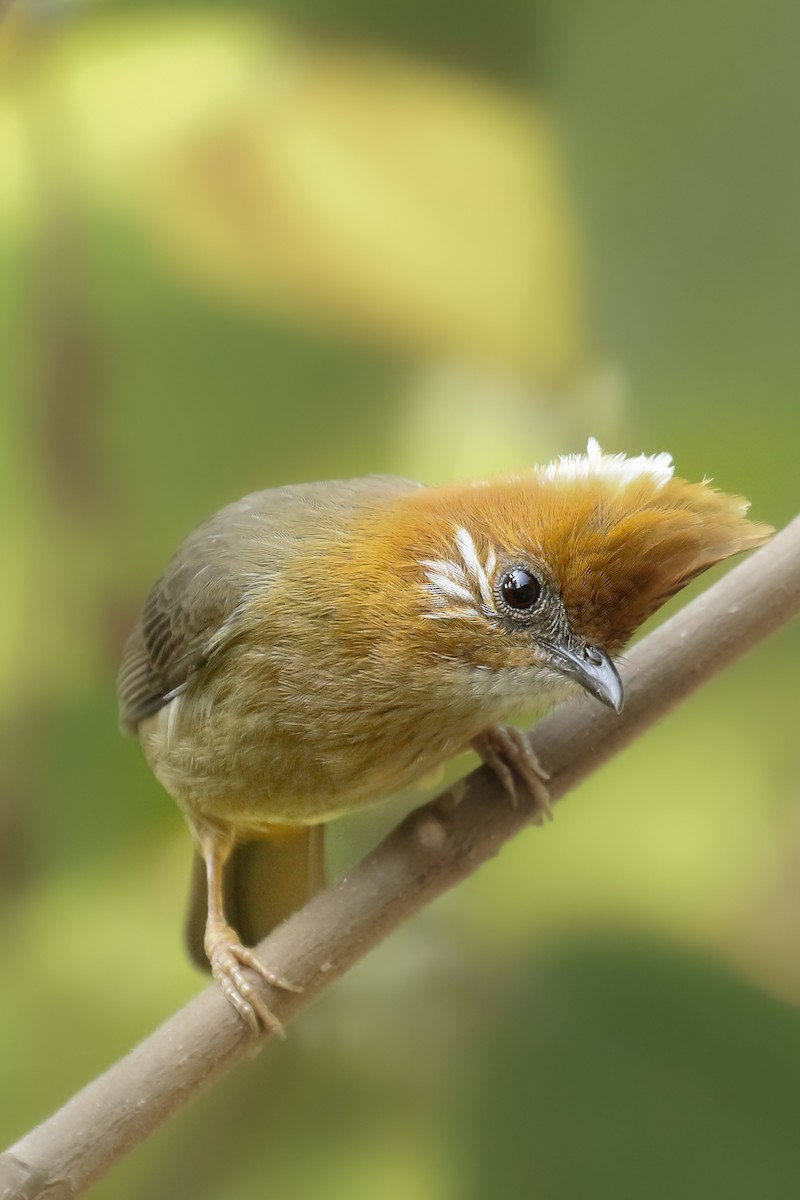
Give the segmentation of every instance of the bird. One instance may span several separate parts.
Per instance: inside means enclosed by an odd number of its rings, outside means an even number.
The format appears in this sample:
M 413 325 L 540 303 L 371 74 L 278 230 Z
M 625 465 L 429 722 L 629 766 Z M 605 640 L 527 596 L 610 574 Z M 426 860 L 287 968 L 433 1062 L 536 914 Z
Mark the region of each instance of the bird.
M 520 789 L 532 795 L 537 816 L 547 815 L 546 778 L 513 718 L 584 693 L 620 712 L 624 691 L 615 660 L 642 623 L 691 580 L 721 559 L 764 543 L 773 530 L 748 518 L 746 500 L 676 476 L 670 454 L 606 454 L 592 438 L 584 454 L 565 454 L 545 465 L 477 481 L 425 485 L 391 475 L 283 486 L 250 494 L 217 512 L 185 539 L 156 583 L 124 648 L 118 683 L 121 728 L 138 737 L 150 769 L 185 814 L 197 851 L 187 934 L 193 957 L 209 969 L 234 1009 L 253 1031 L 283 1032 L 254 981 L 254 973 L 280 989 L 295 987 L 257 957 L 251 946 L 323 884 L 322 831 L 326 822 L 400 792 L 453 756 L 473 747 L 497 774 L 513 803 Z

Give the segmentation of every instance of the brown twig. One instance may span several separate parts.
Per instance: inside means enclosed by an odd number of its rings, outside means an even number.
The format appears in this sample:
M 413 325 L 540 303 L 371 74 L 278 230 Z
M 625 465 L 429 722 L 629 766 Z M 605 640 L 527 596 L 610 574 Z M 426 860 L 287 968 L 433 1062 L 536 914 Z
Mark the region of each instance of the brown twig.
M 414 912 L 473 871 L 530 822 L 530 807 L 511 808 L 491 772 L 482 767 L 465 782 L 413 813 L 359 865 L 263 941 L 258 951 L 273 968 L 305 985 L 302 995 L 267 990 L 269 1007 L 285 1022 Z M 621 717 L 586 699 L 566 706 L 538 725 L 533 738 L 538 756 L 551 775 L 551 799 L 558 800 L 694 690 L 800 611 L 800 516 L 779 535 L 637 646 L 623 668 L 627 702 Z M 0 1200 L 56 1200 L 76 1197 L 165 1121 L 170 1114 L 253 1050 L 253 1038 L 213 984 L 50 1118 L 0 1156 Z

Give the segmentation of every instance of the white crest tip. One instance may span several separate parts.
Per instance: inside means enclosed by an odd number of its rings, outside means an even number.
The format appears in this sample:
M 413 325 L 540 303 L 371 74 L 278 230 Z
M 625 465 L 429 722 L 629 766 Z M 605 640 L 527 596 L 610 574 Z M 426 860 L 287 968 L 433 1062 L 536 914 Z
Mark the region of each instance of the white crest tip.
M 623 454 L 604 454 L 596 438 L 589 438 L 585 455 L 564 455 L 538 471 L 541 479 L 552 482 L 575 482 L 580 480 L 601 479 L 622 487 L 643 476 L 649 476 L 659 488 L 665 486 L 673 476 L 674 469 L 671 455 L 663 453 L 650 456 L 642 454 L 634 457 L 628 457 Z

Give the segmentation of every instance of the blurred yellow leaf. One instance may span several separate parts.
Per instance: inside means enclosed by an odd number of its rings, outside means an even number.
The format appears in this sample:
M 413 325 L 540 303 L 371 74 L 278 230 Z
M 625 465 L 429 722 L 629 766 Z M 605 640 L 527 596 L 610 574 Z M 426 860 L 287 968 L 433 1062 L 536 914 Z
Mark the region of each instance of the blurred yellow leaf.
M 10 220 L 18 220 L 24 213 L 24 202 L 27 198 L 29 181 L 29 163 L 26 151 L 24 126 L 19 112 L 9 103 L 0 101 L 0 228 Z
M 234 14 L 217 20 L 194 13 L 190 19 L 173 14 L 165 17 L 96 21 L 61 34 L 49 54 L 47 70 L 42 72 L 42 89 L 49 89 L 52 113 L 72 143 L 75 173 L 94 178 L 128 175 L 148 156 L 180 153 L 181 141 L 235 103 L 256 72 L 272 71 L 281 54 L 282 39 L 268 36 L 266 29 Z
M 158 236 L 174 262 L 200 282 L 252 304 L 277 307 L 413 354 L 454 356 L 495 368 L 516 368 L 550 379 L 563 379 L 581 359 L 581 305 L 573 230 L 558 170 L 552 131 L 544 114 L 525 96 L 453 72 L 364 49 L 311 49 L 269 27 L 230 20 L 179 22 L 140 22 L 134 37 L 128 23 L 62 47 L 51 79 L 54 112 L 74 144 L 74 161 L 83 179 L 116 181 L 119 200 L 138 213 Z
M 369 53 L 322 52 L 299 56 L 292 69 L 255 86 L 246 103 L 217 128 L 176 151 L 162 169 L 141 180 L 149 208 L 173 251 L 198 272 L 245 296 L 282 302 L 379 340 L 423 353 L 457 354 L 486 362 L 534 367 L 548 376 L 559 375 L 576 362 L 579 341 L 573 248 L 546 122 L 524 101 L 469 81 Z

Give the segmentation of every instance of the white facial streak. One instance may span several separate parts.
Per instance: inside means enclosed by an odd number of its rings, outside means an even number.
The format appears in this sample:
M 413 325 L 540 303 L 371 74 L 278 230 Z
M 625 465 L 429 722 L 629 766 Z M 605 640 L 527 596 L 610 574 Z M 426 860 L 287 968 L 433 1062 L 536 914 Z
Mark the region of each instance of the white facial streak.
M 438 560 L 420 560 L 420 565 L 425 569 L 426 583 L 423 588 L 436 605 L 435 611 L 424 614 L 427 619 L 481 619 L 481 606 L 494 610 L 491 581 L 497 563 L 494 550 L 490 549 L 485 562 L 481 562 L 472 536 L 466 528 L 457 526 L 454 541 L 462 561 Z M 459 601 L 458 605 L 448 606 L 448 599 Z
M 489 577 L 489 562 L 482 564 L 479 557 L 472 537 L 467 529 L 459 527 L 456 532 L 456 543 L 467 571 L 471 575 L 478 586 L 483 603 L 490 607 L 494 604 Z M 494 560 L 493 552 L 490 559 Z
M 426 576 L 430 584 L 444 594 L 451 597 L 473 603 L 473 596 L 469 589 L 451 575 L 447 570 L 453 564 L 423 560 L 421 564 L 427 568 Z

